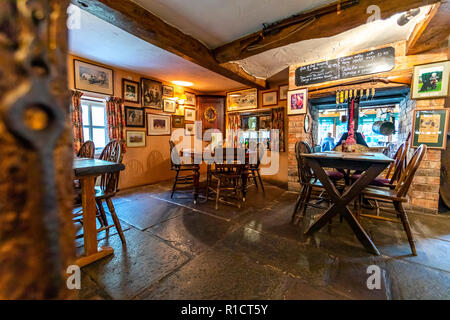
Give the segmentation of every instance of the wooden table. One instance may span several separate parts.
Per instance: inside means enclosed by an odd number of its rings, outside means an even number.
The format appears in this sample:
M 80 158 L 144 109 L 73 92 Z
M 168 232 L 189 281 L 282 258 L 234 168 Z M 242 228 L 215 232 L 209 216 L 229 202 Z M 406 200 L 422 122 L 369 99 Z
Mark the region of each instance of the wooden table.
M 307 164 L 312 168 L 316 176 L 321 182 L 332 202 L 331 207 L 316 220 L 305 233 L 309 236 L 320 230 L 324 226 L 337 214 L 341 214 L 349 224 L 355 234 L 359 240 L 368 251 L 379 256 L 380 253 L 351 211 L 348 204 L 357 197 L 363 189 L 381 173 L 393 160 L 380 153 L 353 153 L 331 152 L 321 152 L 323 153 L 302 154 L 306 159 Z M 364 171 L 360 178 L 357 180 L 341 194 L 338 191 L 326 173 L 324 168 L 348 169 Z
M 212 164 L 214 163 L 214 152 L 206 151 L 206 150 L 201 153 L 200 152 L 196 152 L 192 149 L 185 149 L 180 152 L 180 157 L 187 157 L 191 159 L 192 163 L 195 163 L 195 159 L 201 159 L 201 161 L 205 161 L 207 164 L 207 184 L 210 178 Z M 257 152 L 255 151 L 246 150 L 245 155 L 245 163 L 243 164 L 244 168 L 242 176 L 242 186 L 243 198 L 245 202 L 248 174 L 248 166 L 250 159 L 252 155 L 257 155 Z M 194 172 L 194 177 L 193 181 L 194 189 L 194 204 L 196 204 L 199 193 L 200 179 L 199 167 Z M 233 148 L 236 149 L 234 153 L 237 158 L 237 148 Z M 226 160 L 226 154 L 223 154 L 224 160 Z M 211 157 L 206 157 L 207 153 L 211 155 Z M 208 190 L 205 191 L 208 192 Z
M 73 166 L 75 177 L 80 180 L 82 191 L 83 227 L 84 231 L 84 255 L 77 260 L 76 264 L 81 267 L 85 266 L 98 260 L 106 256 L 113 254 L 114 250 L 110 247 L 106 247 L 98 248 L 96 221 L 96 217 L 97 209 L 95 199 L 95 178 L 100 175 L 106 173 L 113 173 L 126 169 L 123 164 L 94 159 L 76 158 L 74 161 Z

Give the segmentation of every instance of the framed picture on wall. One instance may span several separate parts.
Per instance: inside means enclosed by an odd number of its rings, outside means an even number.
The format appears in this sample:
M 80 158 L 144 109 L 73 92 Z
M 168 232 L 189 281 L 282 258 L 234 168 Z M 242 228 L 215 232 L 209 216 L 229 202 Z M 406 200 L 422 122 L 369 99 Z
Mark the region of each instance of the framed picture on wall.
M 151 136 L 152 135 L 170 135 L 171 133 L 171 120 L 169 115 L 155 114 L 147 114 L 147 123 L 148 121 L 147 130 L 147 135 Z
M 444 61 L 430 64 L 420 65 L 414 66 L 414 71 L 412 87 L 412 99 L 436 98 L 449 96 L 449 83 L 450 61 Z
M 164 97 L 174 97 L 174 88 L 173 86 L 163 85 L 162 88 L 162 93 Z
M 425 109 L 421 110 L 414 110 L 413 125 L 412 147 L 418 147 L 423 144 L 430 148 L 441 149 L 445 149 L 446 147 L 448 127 L 448 109 Z
M 108 95 L 114 95 L 114 72 L 112 69 L 106 68 L 96 65 L 84 62 L 74 59 L 74 81 L 75 89 L 79 90 Z
M 133 148 L 134 147 L 145 147 L 146 145 L 146 135 L 144 131 L 127 131 L 126 133 L 126 137 L 127 147 Z
M 194 135 L 195 131 L 195 124 L 191 123 L 187 123 L 186 125 L 185 123 L 185 134 L 186 136 L 190 136 Z
M 271 106 L 278 105 L 278 91 L 270 91 L 268 92 L 263 92 L 262 95 L 262 106 Z
M 173 115 L 172 118 L 172 128 L 185 128 L 185 117 L 183 116 L 177 115 Z
M 282 85 L 280 86 L 279 87 L 279 99 L 280 101 L 284 101 L 287 100 L 287 96 L 289 87 L 289 85 Z
M 258 109 L 258 91 L 255 87 L 251 89 L 229 92 L 227 94 L 227 111 L 236 111 L 252 109 Z
M 142 106 L 155 109 L 163 109 L 162 102 L 162 83 L 158 81 L 153 80 L 144 78 L 141 78 L 141 84 Z
M 145 126 L 145 109 L 141 108 L 131 107 L 125 106 L 125 123 L 126 127 L 137 127 L 144 128 Z
M 194 109 L 185 108 L 185 121 L 195 121 L 196 119 L 196 110 Z
M 289 91 L 288 93 L 287 110 L 288 115 L 294 115 L 303 114 L 307 113 L 308 97 L 308 90 L 306 89 L 300 89 L 298 90 Z
M 122 79 L 122 96 L 124 101 L 139 104 L 140 102 L 140 84 L 137 82 L 126 79 Z
M 187 92 L 183 93 L 186 95 L 186 99 L 185 103 L 186 105 L 195 106 L 196 104 L 196 97 L 194 93 Z
M 163 99 L 164 112 L 176 113 L 176 101 L 169 99 Z

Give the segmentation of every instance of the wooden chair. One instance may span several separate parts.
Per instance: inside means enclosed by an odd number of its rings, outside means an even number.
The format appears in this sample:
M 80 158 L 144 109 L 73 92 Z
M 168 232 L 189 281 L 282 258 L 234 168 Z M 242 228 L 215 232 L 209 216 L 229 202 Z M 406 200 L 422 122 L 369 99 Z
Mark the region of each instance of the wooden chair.
M 88 158 L 93 159 L 95 155 L 95 146 L 93 141 L 87 140 L 89 141 L 84 142 L 79 151 L 77 155 L 78 158 Z
M 395 188 L 396 184 L 400 178 L 403 171 L 406 167 L 406 159 L 408 151 L 408 146 L 404 142 L 396 152 L 394 156 L 394 162 L 390 164 L 384 176 L 376 177 L 369 185 L 376 186 Z M 356 181 L 362 174 L 355 174 L 351 176 L 351 180 Z
M 100 176 L 100 185 L 95 187 L 96 191 L 95 199 L 97 204 L 97 206 L 103 221 L 103 227 L 97 231 L 99 232 L 110 229 L 115 226 L 118 233 L 123 244 L 127 243 L 126 242 L 121 226 L 120 221 L 117 216 L 114 206 L 111 199 L 117 194 L 120 172 L 115 173 L 106 173 Z M 112 140 L 103 150 L 99 158 L 102 160 L 121 163 L 122 161 L 121 146 L 120 142 L 116 140 Z M 109 225 L 107 220 L 105 211 L 103 205 L 103 200 L 105 200 L 114 223 L 113 225 Z
M 403 202 L 408 202 L 407 194 L 415 174 L 419 167 L 426 153 L 427 149 L 427 145 L 421 145 L 415 152 L 411 160 L 404 171 L 403 171 L 395 189 L 389 189 L 377 187 L 368 187 L 364 189 L 359 197 L 358 216 L 362 216 L 372 218 L 388 221 L 398 222 L 398 220 L 385 217 L 361 214 L 361 207 L 362 197 L 383 202 L 392 202 L 394 206 L 396 215 L 400 220 L 407 235 L 411 250 L 413 255 L 417 255 L 413 236 L 407 215 L 403 207 Z
M 209 176 L 207 183 L 207 201 L 209 198 L 209 194 L 214 193 L 216 200 L 215 209 L 218 210 L 219 206 L 219 202 L 221 202 L 241 208 L 241 205 L 244 200 L 243 187 L 243 179 L 244 171 L 249 169 L 246 158 L 246 153 L 245 149 L 227 148 L 216 148 L 214 152 L 216 161 L 214 165 L 214 169 L 210 169 Z M 244 154 L 244 163 L 240 162 L 239 156 Z M 211 184 L 215 181 L 217 181 L 216 188 L 212 187 Z M 233 197 L 236 201 L 234 202 L 230 201 Z M 219 160 L 221 156 L 223 160 Z
M 291 221 L 295 224 L 297 224 L 300 218 L 304 216 L 306 212 L 307 206 L 311 206 L 316 207 L 316 204 L 310 203 L 310 199 L 313 188 L 319 189 L 321 191 L 325 190 L 321 184 L 314 175 L 313 171 L 307 164 L 305 158 L 301 156 L 302 152 L 304 154 L 312 153 L 312 149 L 308 143 L 303 141 L 297 141 L 295 147 L 295 154 L 297 162 L 298 174 L 298 181 L 301 186 L 301 191 L 295 205 Z M 300 215 L 296 214 L 300 211 Z
M 183 184 L 185 185 L 194 183 L 194 174 L 195 170 L 198 170 L 198 165 L 192 164 L 182 164 L 179 152 L 176 147 L 173 141 L 169 140 L 171 158 L 171 170 L 177 172 L 175 177 L 171 195 L 171 198 L 173 198 L 176 188 L 178 184 Z M 179 173 L 189 172 L 189 174 L 181 175 Z
M 258 183 L 257 178 L 259 181 L 259 185 L 260 185 L 263 192 L 265 192 L 264 186 L 262 180 L 260 173 L 260 166 L 261 160 L 264 155 L 264 150 L 262 145 L 258 143 L 257 150 L 257 163 L 255 164 L 250 164 L 249 167 L 249 174 L 248 176 L 249 180 L 253 180 L 257 190 L 259 190 L 258 185 Z

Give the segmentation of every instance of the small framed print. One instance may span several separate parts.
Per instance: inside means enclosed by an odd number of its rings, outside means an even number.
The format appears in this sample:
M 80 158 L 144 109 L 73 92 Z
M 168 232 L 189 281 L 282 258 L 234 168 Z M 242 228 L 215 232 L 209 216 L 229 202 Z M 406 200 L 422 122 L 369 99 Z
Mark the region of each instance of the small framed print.
M 287 95 L 289 87 L 289 85 L 282 85 L 280 86 L 279 87 L 279 99 L 280 101 L 284 101 L 287 100 Z
M 122 93 L 123 99 L 125 102 L 129 102 L 139 104 L 140 102 L 140 84 L 137 82 L 126 79 L 122 79 Z
M 193 123 L 188 123 L 186 124 L 185 125 L 185 134 L 186 136 L 190 136 L 194 135 L 195 131 L 195 124 Z
M 172 118 L 172 128 L 185 128 L 185 117 L 181 115 L 173 115 Z
M 127 147 L 133 148 L 134 147 L 145 147 L 146 145 L 146 136 L 145 131 L 127 131 L 126 133 L 126 137 Z
M 307 113 L 308 97 L 308 90 L 306 89 L 300 89 L 298 90 L 289 91 L 288 93 L 287 110 L 288 115 L 292 115 L 305 114 Z
M 97 93 L 113 96 L 114 94 L 114 71 L 111 69 L 78 60 L 74 59 L 74 81 L 75 89 L 80 90 Z
M 185 103 L 186 105 L 195 106 L 196 104 L 196 95 L 193 93 L 187 92 L 183 93 L 186 95 L 186 99 Z
M 448 96 L 449 92 L 449 83 L 450 61 L 445 61 L 434 63 L 414 66 L 414 73 L 412 85 L 412 99 L 440 98 Z
M 445 150 L 447 141 L 448 123 L 448 109 L 419 109 L 414 110 L 413 124 L 412 147 L 416 148 L 423 144 L 427 145 L 428 148 L 443 149 Z
M 165 99 L 163 100 L 164 112 L 176 113 L 176 101 L 169 99 Z
M 144 128 L 145 126 L 145 109 L 141 108 L 131 107 L 125 106 L 125 123 L 126 127 L 137 127 Z
M 268 92 L 263 92 L 262 95 L 262 106 L 273 106 L 278 104 L 278 91 L 270 91 Z
M 164 97 L 172 97 L 173 99 L 174 95 L 174 88 L 173 86 L 163 85 L 162 88 L 162 93 Z
M 141 91 L 142 99 L 141 97 L 142 106 L 144 107 L 156 109 L 162 109 L 162 83 L 151 79 L 141 78 Z
M 305 115 L 304 122 L 304 132 L 306 133 L 310 133 L 312 128 L 312 119 L 310 114 L 309 113 Z
M 194 109 L 185 108 L 185 121 L 195 121 L 196 119 L 196 110 Z
M 147 129 L 147 135 L 151 136 L 154 135 L 170 135 L 171 133 L 171 126 L 170 115 L 154 114 L 149 113 L 148 115 L 147 113 L 147 120 L 148 124 Z

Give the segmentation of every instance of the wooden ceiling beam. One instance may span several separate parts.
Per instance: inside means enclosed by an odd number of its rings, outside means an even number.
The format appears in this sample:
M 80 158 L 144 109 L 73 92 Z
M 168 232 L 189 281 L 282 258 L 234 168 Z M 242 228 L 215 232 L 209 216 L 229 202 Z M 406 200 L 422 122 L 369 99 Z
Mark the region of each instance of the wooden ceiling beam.
M 256 87 L 263 90 L 266 86 L 265 80 L 256 78 L 241 70 L 237 73 L 224 66 L 221 66 L 215 59 L 211 51 L 203 43 L 168 24 L 150 12 L 129 0 L 72 0 L 73 4 L 103 20 L 141 39 L 216 73 L 230 79 L 251 87 Z
M 449 50 L 450 40 L 450 1 L 448 0 L 435 5 L 427 18 L 422 25 L 419 25 L 414 31 L 408 42 L 407 55 L 413 55 L 437 49 L 445 49 Z
M 351 1 L 346 9 L 341 7 L 338 12 L 338 2 L 334 5 L 337 9 L 330 12 L 330 6 L 325 7 L 301 14 L 298 18 L 304 17 L 307 19 L 297 24 L 292 24 L 293 17 L 281 21 L 276 24 L 281 25 L 286 24 L 289 26 L 268 33 L 262 30 L 241 38 L 219 47 L 213 50 L 216 60 L 222 63 L 239 60 L 261 53 L 268 50 L 284 46 L 301 41 L 320 38 L 330 37 L 355 28 L 366 23 L 370 15 L 367 12 L 367 8 L 372 5 L 377 5 L 380 9 L 381 19 L 386 19 L 397 13 L 402 12 L 425 5 L 439 2 L 439 0 L 360 0 L 357 5 L 350 5 Z M 341 4 L 347 1 L 339 1 Z

